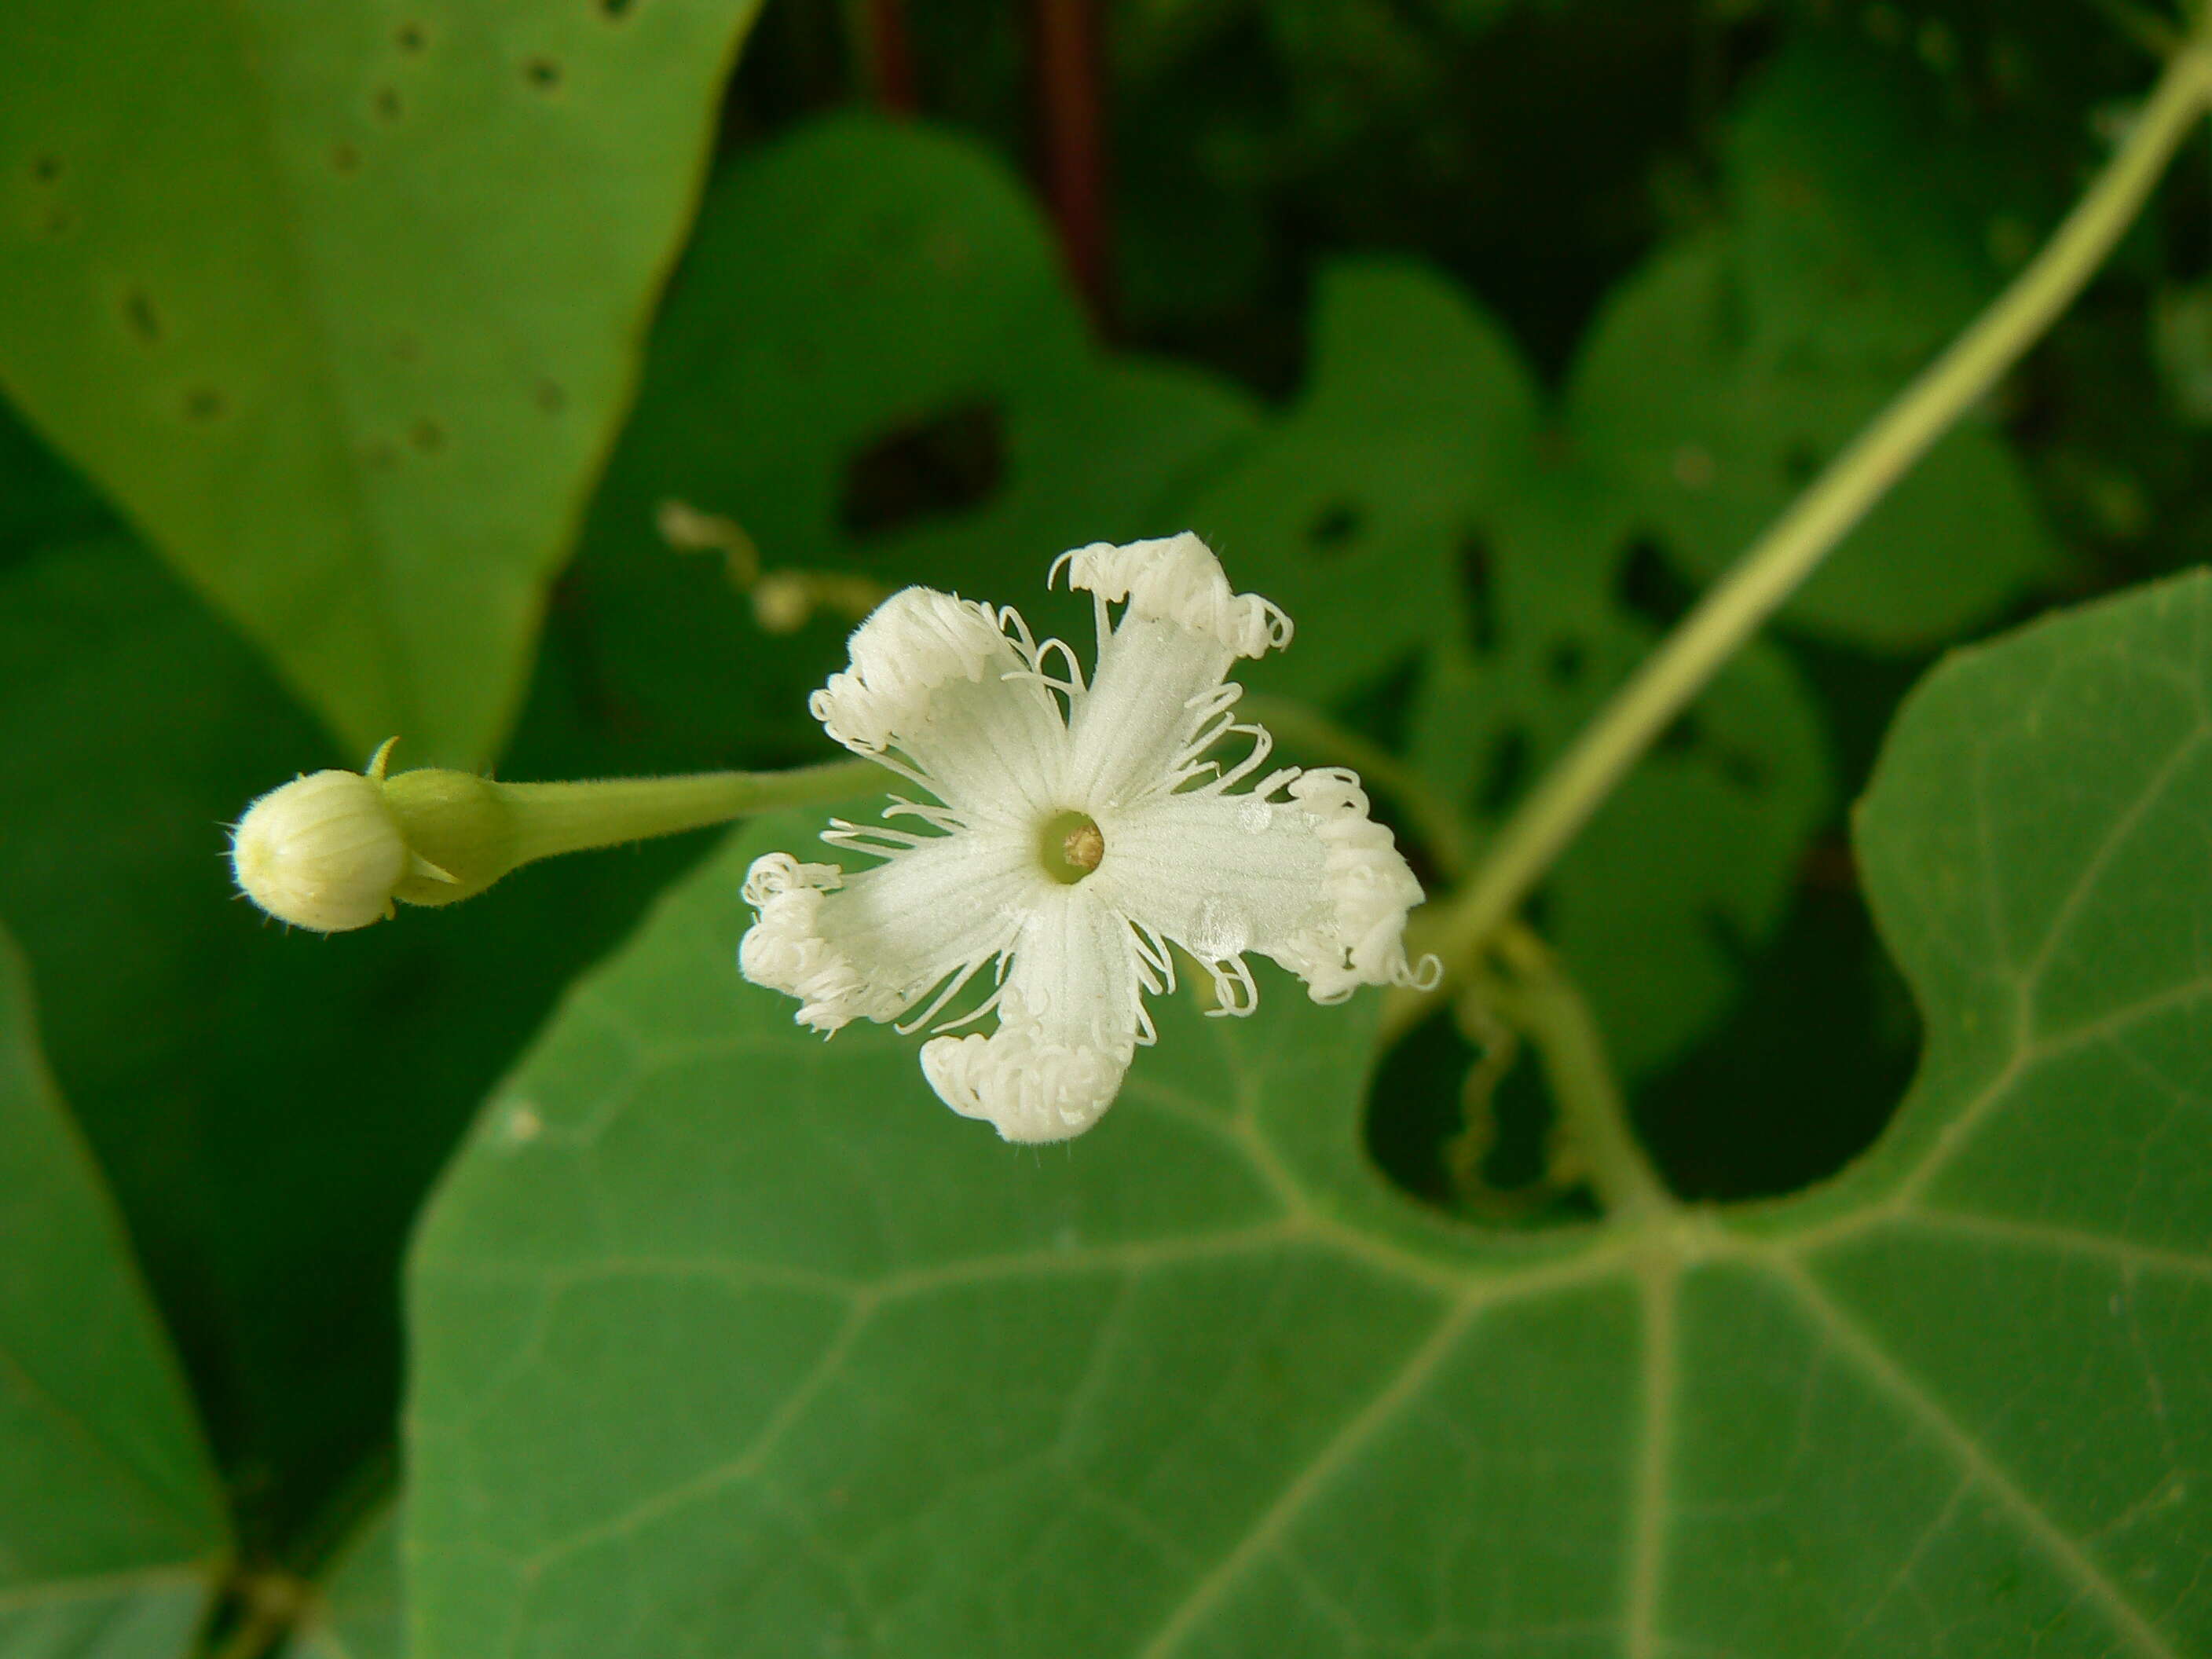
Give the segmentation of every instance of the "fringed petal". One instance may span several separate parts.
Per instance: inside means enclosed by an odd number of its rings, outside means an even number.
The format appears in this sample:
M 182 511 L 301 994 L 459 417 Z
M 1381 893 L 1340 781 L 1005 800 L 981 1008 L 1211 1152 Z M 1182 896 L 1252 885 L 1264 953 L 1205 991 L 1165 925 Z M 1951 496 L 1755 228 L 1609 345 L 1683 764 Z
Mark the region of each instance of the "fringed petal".
M 968 819 L 1006 822 L 1044 805 L 1057 793 L 1066 729 L 1052 679 L 1039 667 L 1039 653 L 1016 613 L 915 586 L 890 596 L 855 629 L 848 641 L 849 664 L 810 698 L 810 709 L 834 739 L 857 753 L 881 760 L 933 792 Z
M 1068 1139 L 1091 1127 L 1115 1099 L 1141 1035 L 1150 1035 L 1140 1006 L 1141 991 L 1152 975 L 1129 925 L 1084 884 L 1060 888 L 1030 915 L 1014 945 L 998 1007 L 998 1028 L 992 1034 L 935 1037 L 922 1048 L 922 1070 L 934 1090 L 956 1112 L 991 1121 L 1006 1140 L 1034 1144 Z
M 744 895 L 758 916 L 740 943 L 739 966 L 749 981 L 800 999 L 796 1021 L 828 1034 L 856 1018 L 895 1020 L 947 979 L 971 971 L 1010 947 L 1047 881 L 1019 838 L 970 830 L 927 839 L 890 854 L 878 866 L 849 873 L 831 864 L 806 864 L 779 852 L 754 861 Z

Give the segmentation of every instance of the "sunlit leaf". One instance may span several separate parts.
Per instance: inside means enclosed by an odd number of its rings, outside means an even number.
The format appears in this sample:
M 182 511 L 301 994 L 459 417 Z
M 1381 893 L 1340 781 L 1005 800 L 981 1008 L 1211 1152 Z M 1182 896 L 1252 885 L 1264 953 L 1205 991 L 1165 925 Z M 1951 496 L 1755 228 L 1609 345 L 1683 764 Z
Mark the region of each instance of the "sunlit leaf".
M 276 661 L 351 748 L 402 732 L 426 755 L 464 764 L 489 756 L 519 703 L 547 578 L 565 555 L 583 499 L 629 396 L 641 325 L 691 208 L 726 67 L 758 0 L 670 5 L 592 0 L 523 9 L 475 0 L 424 5 L 26 0 L 0 20 L 0 384 Z
M 1013 1150 L 932 1102 L 911 1042 L 872 1027 L 820 1042 L 730 969 L 746 856 L 805 833 L 798 822 L 765 826 L 673 894 L 620 957 L 585 982 L 486 1110 L 428 1220 L 414 1262 L 410 1532 L 419 1659 L 614 1652 L 1343 1656 L 1768 1653 L 2173 1656 L 2211 1651 L 2212 1182 L 2198 1153 L 2212 1125 L 2212 1003 L 2203 954 L 2212 913 L 2212 582 L 2198 577 L 2063 617 L 1939 670 L 1899 721 L 1863 816 L 1860 854 L 1931 1033 L 1923 1072 L 1881 1146 L 1825 1189 L 1766 1205 L 1517 1236 L 1454 1224 L 1388 1189 L 1361 1155 L 1367 1012 L 1315 1011 L 1273 975 L 1250 1021 L 1210 1021 L 1179 1000 L 1102 1127 L 1066 1149 Z
M 9 1659 L 179 1659 L 189 1653 L 230 1551 L 222 1498 L 173 1357 L 138 1277 L 125 1232 L 47 1070 L 34 1028 L 29 980 L 12 940 L 0 933 L 0 1655 Z

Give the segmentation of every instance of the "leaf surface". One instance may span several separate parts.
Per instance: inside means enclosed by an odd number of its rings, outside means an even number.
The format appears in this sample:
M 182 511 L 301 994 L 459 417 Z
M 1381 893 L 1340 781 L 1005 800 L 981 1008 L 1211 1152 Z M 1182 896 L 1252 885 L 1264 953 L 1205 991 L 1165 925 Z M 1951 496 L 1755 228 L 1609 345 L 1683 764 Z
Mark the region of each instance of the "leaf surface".
M 1367 1013 L 1311 1010 L 1273 975 L 1250 1021 L 1209 1021 L 1176 999 L 1106 1122 L 1069 1148 L 1009 1149 L 931 1101 L 909 1041 L 872 1027 L 819 1042 L 731 971 L 745 860 L 805 835 L 798 821 L 762 826 L 670 896 L 622 956 L 584 982 L 482 1117 L 421 1233 L 412 1269 L 411 1588 L 420 1658 L 678 1651 L 976 1656 L 1589 1656 L 1733 1653 L 2203 1656 L 2212 1652 L 2212 1181 L 2197 1153 L 2211 1127 L 2212 581 L 2198 576 L 2066 616 L 1948 664 L 1911 701 L 1862 815 L 1860 847 L 1879 915 L 1920 1000 L 1931 1038 L 1920 1079 L 1877 1150 L 1826 1188 L 1757 1207 L 1528 1235 L 1455 1225 L 1386 1188 L 1361 1150 Z
M 566 555 L 584 499 L 630 395 L 641 325 L 690 213 L 725 71 L 758 0 L 516 8 L 474 0 L 428 5 L 26 0 L 0 23 L 0 384 L 257 642 L 350 748 L 366 750 L 395 732 L 449 765 L 486 760 L 510 724 L 526 677 L 546 580 Z
M 129 1243 L 87 1147 L 69 1120 L 36 1037 L 28 975 L 12 939 L 0 933 L 0 1656 L 30 1659 L 64 1654 L 88 1659 L 179 1659 L 189 1652 L 230 1553 L 222 1500 L 173 1356 L 138 1276 Z

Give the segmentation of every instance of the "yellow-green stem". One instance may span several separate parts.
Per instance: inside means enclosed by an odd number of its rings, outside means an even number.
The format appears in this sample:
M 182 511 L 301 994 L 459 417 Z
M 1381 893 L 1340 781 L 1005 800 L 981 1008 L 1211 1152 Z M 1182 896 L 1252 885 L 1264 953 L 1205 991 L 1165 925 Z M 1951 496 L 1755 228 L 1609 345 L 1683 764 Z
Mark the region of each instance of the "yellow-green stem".
M 887 775 L 875 763 L 858 758 L 778 772 L 756 773 L 732 771 L 665 777 L 577 782 L 495 783 L 493 788 L 515 811 L 517 866 L 547 857 L 678 833 L 784 807 L 823 804 L 881 789 Z
M 2183 138 L 2212 101 L 2212 40 L 2201 33 L 2174 57 L 2121 148 L 2035 259 L 1994 303 L 1840 455 L 1691 612 L 1545 776 L 1501 830 L 1473 879 L 1425 932 L 1450 970 L 1467 961 L 1521 903 L 1628 770 L 1718 670 L 1757 631 L 1880 498 L 2043 333 L 2078 293 L 2135 218 Z

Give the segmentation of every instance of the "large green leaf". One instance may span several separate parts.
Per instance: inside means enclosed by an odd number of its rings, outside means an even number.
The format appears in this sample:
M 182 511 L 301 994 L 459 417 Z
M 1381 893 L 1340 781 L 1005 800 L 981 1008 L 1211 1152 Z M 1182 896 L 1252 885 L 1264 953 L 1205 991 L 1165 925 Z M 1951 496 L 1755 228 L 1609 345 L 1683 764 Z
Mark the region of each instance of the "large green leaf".
M 463 764 L 490 753 L 519 703 L 547 578 L 564 555 L 586 490 L 629 395 L 642 319 L 690 212 L 726 68 L 758 0 L 520 8 L 477 0 L 422 6 L 262 0 L 212 8 L 186 0 L 18 0 L 0 24 L 0 383 L 270 655 L 353 749 L 402 732 L 426 755 Z
M 176 1364 L 137 1273 L 123 1227 L 49 1075 L 34 1029 L 28 977 L 12 939 L 0 933 L 0 1654 L 15 1659 L 67 1655 L 89 1659 L 171 1659 L 188 1652 L 230 1552 L 221 1496 Z
M 1275 979 L 1249 1022 L 1207 1021 L 1179 999 L 1107 1121 L 1069 1149 L 1010 1150 L 931 1102 L 908 1041 L 872 1027 L 820 1043 L 730 969 L 744 860 L 804 827 L 765 827 L 675 892 L 620 958 L 583 984 L 486 1111 L 430 1213 L 413 1262 L 410 1553 L 417 1659 L 623 1653 L 1172 1656 L 1825 1653 L 2176 1656 L 2211 1653 L 2212 1183 L 2199 1152 L 2211 1127 L 2212 580 L 2198 577 L 2063 617 L 1940 670 L 1903 715 L 1864 811 L 1860 844 L 1878 911 L 1920 998 L 1930 1037 L 1922 1075 L 1882 1146 L 1826 1188 L 1745 1211 L 1696 1211 L 1528 1236 L 1458 1225 L 1387 1188 L 1360 1150 L 1368 1018 L 1314 1010 Z

